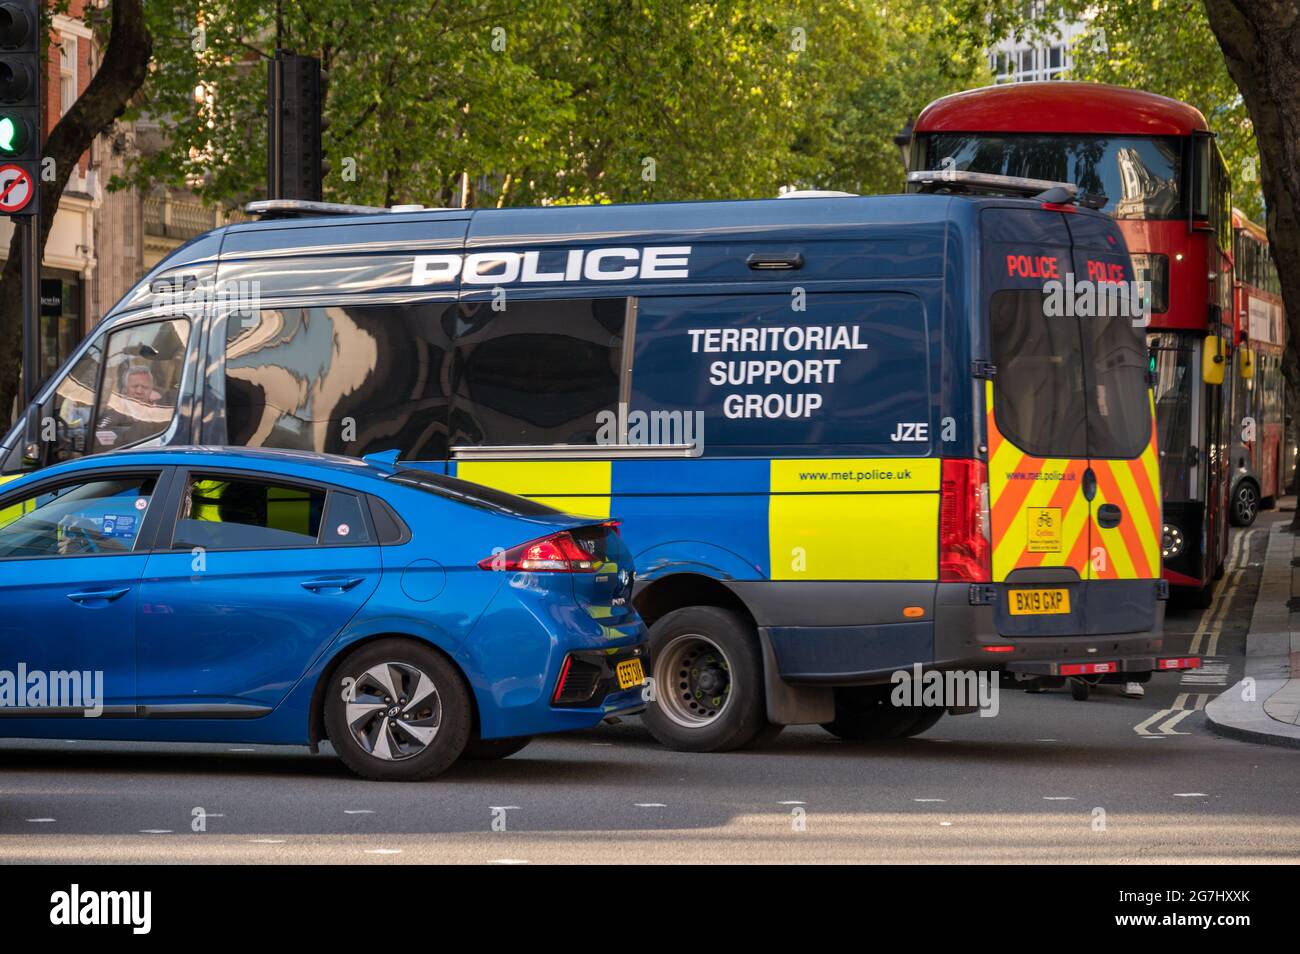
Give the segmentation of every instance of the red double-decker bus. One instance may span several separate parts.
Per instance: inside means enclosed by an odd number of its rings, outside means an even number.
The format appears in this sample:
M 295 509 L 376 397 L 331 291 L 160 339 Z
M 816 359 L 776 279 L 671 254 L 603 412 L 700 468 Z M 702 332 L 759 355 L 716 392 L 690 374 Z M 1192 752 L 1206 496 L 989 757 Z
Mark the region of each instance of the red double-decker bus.
M 1204 116 L 1190 105 L 1151 93 L 1098 84 L 1053 81 L 1002 85 L 958 93 L 930 103 L 915 122 L 909 165 L 910 170 L 960 170 L 1074 183 L 1116 218 L 1129 248 L 1137 277 L 1151 282 L 1152 318 L 1147 331 L 1155 388 L 1163 504 L 1162 552 L 1165 579 L 1208 606 L 1227 552 L 1231 381 L 1225 374 L 1235 357 L 1230 177 Z
M 1260 508 L 1269 508 L 1285 489 L 1284 448 L 1285 386 L 1282 369 L 1287 326 L 1278 276 L 1271 257 L 1266 231 L 1235 208 L 1233 212 L 1234 254 L 1234 311 L 1239 360 L 1234 361 L 1230 506 L 1230 520 L 1241 527 L 1252 524 Z

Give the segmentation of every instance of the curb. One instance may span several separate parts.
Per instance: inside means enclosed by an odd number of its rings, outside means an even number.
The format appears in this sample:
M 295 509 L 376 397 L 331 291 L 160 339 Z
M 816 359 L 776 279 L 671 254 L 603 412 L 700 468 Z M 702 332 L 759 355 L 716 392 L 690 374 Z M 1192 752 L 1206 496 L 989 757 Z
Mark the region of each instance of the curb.
M 1300 727 L 1274 718 L 1264 709 L 1268 700 L 1295 681 L 1292 666 L 1293 654 L 1300 642 L 1300 631 L 1292 623 L 1289 603 L 1296 588 L 1293 584 L 1293 575 L 1299 577 L 1292 564 L 1300 538 L 1287 532 L 1285 523 L 1279 522 L 1270 531 L 1260 586 L 1246 640 L 1245 677 L 1220 694 L 1205 707 L 1207 725 L 1218 735 L 1242 741 L 1300 749 Z M 1244 698 L 1250 682 L 1254 683 L 1254 699 L 1247 702 Z

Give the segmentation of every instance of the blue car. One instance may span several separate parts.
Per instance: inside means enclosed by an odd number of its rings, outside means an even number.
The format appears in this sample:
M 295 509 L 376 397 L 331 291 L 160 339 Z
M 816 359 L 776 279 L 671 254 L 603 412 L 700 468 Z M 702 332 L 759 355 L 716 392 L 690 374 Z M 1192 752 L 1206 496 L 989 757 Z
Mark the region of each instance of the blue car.
M 327 740 L 350 769 L 367 778 L 405 780 L 435 776 L 459 758 L 499 758 L 517 751 L 535 734 L 584 728 L 643 707 L 646 629 L 631 604 L 633 563 L 614 522 L 579 518 L 509 494 L 396 462 L 395 455 L 364 460 L 289 451 L 182 447 L 90 456 L 14 480 L 0 489 L 0 734 L 9 737 L 306 744 Z

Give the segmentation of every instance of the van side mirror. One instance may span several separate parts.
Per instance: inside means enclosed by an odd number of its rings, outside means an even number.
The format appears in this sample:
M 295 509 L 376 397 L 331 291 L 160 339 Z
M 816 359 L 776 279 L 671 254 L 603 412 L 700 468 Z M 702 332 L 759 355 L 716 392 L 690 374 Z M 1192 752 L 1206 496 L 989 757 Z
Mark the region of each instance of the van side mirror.
M 1222 385 L 1225 377 L 1227 361 L 1226 356 L 1226 343 L 1223 337 L 1218 335 L 1208 335 L 1204 340 L 1202 359 L 1202 377 L 1205 384 L 1212 385 Z

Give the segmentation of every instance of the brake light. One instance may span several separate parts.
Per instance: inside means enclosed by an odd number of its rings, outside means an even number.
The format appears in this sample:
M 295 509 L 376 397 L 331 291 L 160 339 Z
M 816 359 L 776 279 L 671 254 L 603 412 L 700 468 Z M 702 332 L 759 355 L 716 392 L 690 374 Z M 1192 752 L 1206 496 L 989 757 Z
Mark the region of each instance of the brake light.
M 480 569 L 506 571 L 578 573 L 583 572 L 593 572 L 595 567 L 591 554 L 584 550 L 566 530 L 546 537 L 520 544 L 512 548 L 486 557 L 477 564 Z
M 1166 658 L 1157 660 L 1157 670 L 1172 670 L 1195 669 L 1201 668 L 1203 660 L 1199 657 L 1179 657 L 1177 658 Z
M 989 530 L 987 469 L 983 461 L 962 459 L 943 459 L 941 473 L 939 580 L 945 582 L 989 582 L 991 578 L 991 550 Z

